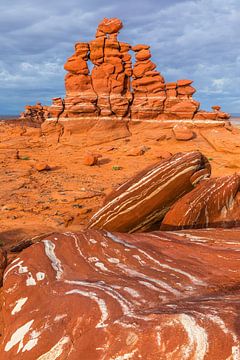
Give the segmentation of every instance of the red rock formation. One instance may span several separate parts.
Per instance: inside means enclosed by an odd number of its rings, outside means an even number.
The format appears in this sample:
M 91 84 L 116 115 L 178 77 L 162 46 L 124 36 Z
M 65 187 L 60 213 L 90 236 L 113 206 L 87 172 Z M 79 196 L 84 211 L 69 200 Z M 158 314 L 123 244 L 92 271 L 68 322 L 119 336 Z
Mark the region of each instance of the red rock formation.
M 66 95 L 65 102 L 65 108 L 62 117 L 78 117 L 84 115 L 88 117 L 91 116 L 97 117 L 98 113 L 96 104 L 97 100 L 97 96 L 93 89 L 91 76 L 89 75 L 89 71 L 87 62 L 89 58 L 89 43 L 77 43 L 75 46 L 75 52 L 67 61 L 64 66 L 68 73 L 65 78 Z
M 238 191 L 240 186 L 240 176 L 236 174 L 231 176 L 209 179 L 202 182 L 193 190 L 178 200 L 168 212 L 162 222 L 161 226 L 161 230 L 169 230 L 189 228 L 196 228 L 222 226 L 240 226 L 240 211 L 238 199 L 236 197 Z
M 195 136 L 193 131 L 187 127 L 182 125 L 175 125 L 173 128 L 173 132 L 176 139 L 177 140 L 183 141 L 187 141 L 193 139 L 194 137 Z
M 110 231 L 120 231 L 127 232 L 142 231 L 150 228 L 151 225 L 162 219 L 170 207 L 179 197 L 193 189 L 192 180 L 192 176 L 195 175 L 194 182 L 196 181 L 196 174 L 203 169 L 210 175 L 210 171 L 204 157 L 198 152 L 191 152 L 189 153 L 179 153 L 140 173 L 121 186 L 107 198 L 104 205 L 93 217 L 90 221 L 89 228 L 106 229 Z M 199 177 L 206 176 L 206 173 L 202 174 Z
M 6 269 L 3 290 L 5 304 L 3 313 L 5 326 L 0 352 L 4 360 L 61 359 L 73 360 L 78 359 L 98 360 L 103 359 L 142 359 L 146 360 L 161 359 L 194 359 L 215 360 L 238 359 L 240 355 L 240 338 L 238 329 L 239 305 L 239 273 L 240 229 L 232 230 L 195 230 L 171 233 L 157 232 L 150 234 L 137 234 L 133 235 L 91 231 L 79 233 L 54 234 L 23 251 Z
M 20 119 L 24 121 L 25 122 L 32 123 L 38 125 L 42 124 L 49 116 L 50 114 L 47 106 L 42 106 L 41 103 L 37 103 L 36 105 L 27 105 L 25 106 L 25 110 L 24 112 L 20 114 Z
M 48 106 L 48 110 L 52 118 L 54 118 L 58 119 L 61 114 L 63 113 L 64 109 L 64 102 L 62 98 L 53 98 L 52 100 L 52 104 L 49 108 Z
M 220 106 L 213 106 L 213 112 L 207 112 L 199 109 L 200 103 L 192 98 L 196 90 L 191 86 L 192 80 L 185 79 L 165 84 L 164 78 L 151 60 L 150 45 L 139 44 L 132 47 L 126 43 L 118 41 L 118 34 L 124 24 L 117 18 L 109 19 L 105 18 L 98 26 L 95 39 L 89 42 L 78 42 L 75 46 L 75 52 L 65 63 L 64 68 L 68 72 L 65 78 L 66 96 L 64 101 L 59 98 L 54 99 L 52 106 L 48 108 L 51 118 L 85 119 L 92 118 L 97 119 L 158 120 L 170 120 L 174 121 L 183 120 L 194 120 L 198 123 L 207 120 L 218 120 L 223 123 L 231 116 L 221 111 Z M 132 68 L 130 50 L 135 52 L 135 63 Z M 32 117 L 31 112 L 36 109 L 27 109 L 26 116 Z M 89 61 L 94 65 L 90 74 Z
M 131 117 L 134 119 L 156 119 L 159 113 L 162 113 L 164 108 L 164 102 L 166 98 L 165 87 L 165 83 L 164 79 L 159 72 L 155 70 L 156 66 L 150 59 L 151 55 L 148 45 L 137 45 L 131 48 L 136 53 L 135 57 L 136 61 L 133 68 L 133 77 L 132 84 L 134 99 L 131 108 Z

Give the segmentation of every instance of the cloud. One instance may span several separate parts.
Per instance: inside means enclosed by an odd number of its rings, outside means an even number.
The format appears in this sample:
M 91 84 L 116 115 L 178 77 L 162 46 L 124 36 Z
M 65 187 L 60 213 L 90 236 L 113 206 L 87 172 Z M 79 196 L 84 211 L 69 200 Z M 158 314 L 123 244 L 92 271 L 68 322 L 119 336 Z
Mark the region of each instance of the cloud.
M 124 26 L 119 36 L 122 41 L 127 41 L 132 44 L 146 43 L 151 45 L 152 58 L 167 81 L 172 81 L 183 78 L 189 78 L 194 80 L 194 85 L 198 91 L 195 96 L 202 104 L 202 108 L 209 109 L 212 104 L 223 104 L 224 110 L 232 112 L 240 112 L 239 100 L 240 78 L 240 45 L 239 28 L 240 4 L 238 0 L 229 0 L 225 2 L 217 0 L 147 0 L 124 0 L 120 1 L 96 0 L 63 0 L 44 0 L 40 1 L 24 0 L 12 0 L 10 5 L 5 2 L 0 3 L 0 40 L 1 46 L 0 69 L 0 113 L 19 113 L 26 103 L 34 103 L 38 101 L 49 104 L 52 97 L 64 95 L 64 74 L 63 65 L 67 57 L 72 54 L 74 43 L 78 41 L 88 41 L 93 39 L 98 22 L 104 17 L 113 17 L 117 16 L 122 19 Z

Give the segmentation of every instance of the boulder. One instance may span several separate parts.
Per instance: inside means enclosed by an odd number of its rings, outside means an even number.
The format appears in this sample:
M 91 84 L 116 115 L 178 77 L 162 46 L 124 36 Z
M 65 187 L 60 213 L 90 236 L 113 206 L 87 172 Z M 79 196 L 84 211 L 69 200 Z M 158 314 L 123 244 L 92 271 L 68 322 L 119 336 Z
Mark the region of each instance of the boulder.
M 237 326 L 239 315 L 239 305 L 240 295 L 239 288 L 240 276 L 239 272 L 240 230 L 209 229 L 207 230 L 188 230 L 170 233 L 160 231 L 148 234 L 124 234 L 94 231 L 87 231 L 78 233 L 52 234 L 21 252 L 5 271 L 3 288 L 4 306 L 3 316 L 4 328 L 0 351 L 4 360 L 86 359 L 90 360 L 111 359 L 142 359 L 146 360 L 161 359 L 193 359 L 216 360 L 237 359 L 240 352 L 240 338 Z
M 239 202 L 234 202 L 240 186 L 240 176 L 236 174 L 229 176 L 209 179 L 201 182 L 196 187 L 196 188 L 184 196 L 175 203 L 165 216 L 162 222 L 161 227 L 162 230 L 171 230 L 189 228 L 218 227 L 240 226 L 240 217 Z
M 51 169 L 51 168 L 47 163 L 43 162 L 36 162 L 36 164 L 34 165 L 35 169 L 39 172 L 52 170 Z
M 187 153 L 178 153 L 143 171 L 122 185 L 115 191 L 106 198 L 104 205 L 92 218 L 89 224 L 89 228 L 104 229 L 111 231 L 133 232 L 138 231 L 143 231 L 149 229 L 153 224 L 162 220 L 169 208 L 179 197 L 193 189 L 190 179 L 195 172 L 207 167 L 205 158 L 198 152 L 191 152 Z
M 192 84 L 193 80 L 183 79 L 179 80 L 177 80 L 177 86 L 187 86 Z
M 116 18 L 105 18 L 99 23 L 98 28 L 99 30 L 106 34 L 110 34 L 117 33 L 120 31 L 123 26 L 123 25 L 120 19 Z
M 84 156 L 83 163 L 83 164 L 89 166 L 93 166 L 98 164 L 98 159 L 102 156 L 99 154 L 88 153 Z
M 187 141 L 193 139 L 195 136 L 194 132 L 186 126 L 182 125 L 175 125 L 173 128 L 173 132 L 176 140 L 185 141 Z

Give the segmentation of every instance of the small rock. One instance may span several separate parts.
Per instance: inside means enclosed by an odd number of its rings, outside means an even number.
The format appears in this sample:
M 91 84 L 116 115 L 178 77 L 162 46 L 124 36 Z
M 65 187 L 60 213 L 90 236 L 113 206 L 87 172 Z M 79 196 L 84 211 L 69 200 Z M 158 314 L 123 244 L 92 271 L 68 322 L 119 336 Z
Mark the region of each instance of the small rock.
M 140 156 L 146 154 L 144 153 L 150 149 L 151 148 L 144 146 L 140 147 L 136 147 L 129 150 L 126 155 L 129 156 Z
M 74 219 L 74 216 L 70 215 L 65 216 L 63 219 L 65 228 L 66 227 L 67 227 L 71 225 Z
M 15 160 L 16 159 L 20 159 L 19 150 L 16 150 L 15 154 L 14 155 Z
M 159 151 L 156 157 L 160 159 L 166 159 L 171 157 L 172 155 L 173 154 L 167 151 L 161 151 L 160 153 Z
M 14 210 L 17 208 L 16 204 L 9 204 L 11 203 L 7 204 L 3 206 L 2 206 L 1 210 L 5 211 L 9 211 Z
M 98 164 L 98 159 L 103 156 L 102 155 L 98 154 L 89 153 L 85 155 L 83 160 L 83 164 L 87 166 L 93 166 Z
M 35 165 L 35 169 L 40 172 L 43 171 L 47 171 L 51 170 L 50 166 L 46 163 L 42 162 L 37 162 Z
M 173 129 L 173 132 L 175 136 L 176 140 L 185 141 L 187 141 L 193 139 L 195 137 L 195 133 L 188 128 L 187 126 L 179 125 L 175 125 Z

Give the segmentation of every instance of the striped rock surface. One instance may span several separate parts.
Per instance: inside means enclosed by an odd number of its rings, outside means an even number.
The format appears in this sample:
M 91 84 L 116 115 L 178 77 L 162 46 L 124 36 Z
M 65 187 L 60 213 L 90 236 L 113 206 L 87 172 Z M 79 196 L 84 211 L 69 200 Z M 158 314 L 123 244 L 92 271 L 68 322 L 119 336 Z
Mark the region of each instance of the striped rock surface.
M 122 234 L 91 230 L 79 233 L 54 234 L 25 250 L 6 268 L 3 289 L 5 306 L 3 312 L 5 327 L 0 351 L 2 359 L 37 360 L 57 359 L 115 360 L 135 359 L 154 360 L 164 359 L 171 360 L 195 359 L 202 360 L 240 360 L 239 313 L 240 293 L 239 289 L 240 277 L 240 229 L 213 229 L 209 230 L 188 230 L 176 232 L 154 232 L 146 234 Z
M 190 192 L 177 201 L 168 212 L 164 218 L 161 225 L 161 230 L 172 230 L 188 228 L 217 227 L 225 227 L 240 226 L 240 199 L 238 191 L 240 190 L 240 176 L 236 174 L 229 176 L 209 179 L 204 181 L 197 185 L 195 189 Z
M 89 228 L 104 229 L 111 231 L 131 232 L 148 230 L 155 222 L 162 220 L 171 205 L 180 197 L 193 189 L 193 183 L 202 178 L 210 175 L 210 165 L 204 157 L 199 151 L 184 153 L 178 153 L 154 166 L 143 171 L 121 186 L 107 198 L 103 207 L 94 215 L 90 221 Z

